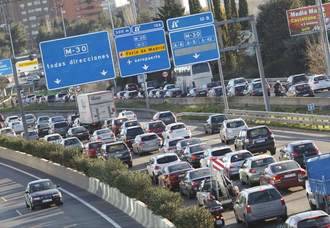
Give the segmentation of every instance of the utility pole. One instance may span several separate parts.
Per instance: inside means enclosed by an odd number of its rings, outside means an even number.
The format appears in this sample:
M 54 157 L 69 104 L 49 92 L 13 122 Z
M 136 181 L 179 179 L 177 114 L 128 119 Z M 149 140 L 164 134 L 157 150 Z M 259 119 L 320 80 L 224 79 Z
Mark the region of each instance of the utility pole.
M 64 37 L 67 37 L 67 34 L 65 22 L 63 9 L 64 5 L 64 0 L 62 0 L 62 3 L 57 5 L 59 6 L 58 7 L 60 10 L 62 24 L 63 34 L 64 32 Z
M 146 109 L 150 109 L 149 97 L 148 94 L 147 79 L 147 74 L 143 74 L 143 78 L 144 86 L 145 95 Z
M 329 47 L 330 47 L 329 42 L 327 28 L 323 11 L 322 1 L 320 0 L 316 0 L 316 5 L 318 6 L 318 10 L 320 15 L 320 23 L 321 41 L 323 46 L 326 63 L 327 74 L 329 77 L 330 73 L 330 64 Z

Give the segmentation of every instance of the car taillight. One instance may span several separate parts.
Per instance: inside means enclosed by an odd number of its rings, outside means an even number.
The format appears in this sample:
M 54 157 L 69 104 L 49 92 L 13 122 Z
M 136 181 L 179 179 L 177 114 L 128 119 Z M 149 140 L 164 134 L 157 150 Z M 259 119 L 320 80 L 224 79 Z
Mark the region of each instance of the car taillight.
M 248 205 L 246 207 L 246 213 L 251 213 L 252 211 L 251 207 L 252 206 Z
M 281 182 L 281 180 L 282 176 L 278 175 L 277 175 L 272 178 L 273 182 L 273 183 L 277 183 Z
M 300 169 L 298 172 L 298 180 L 299 182 L 303 182 L 305 180 L 306 172 L 304 169 Z
M 195 181 L 192 181 L 192 187 L 193 189 L 197 189 L 199 185 L 199 183 Z
M 172 174 L 169 175 L 169 180 L 172 181 L 176 181 L 177 180 L 177 176 Z
M 196 155 L 192 155 L 191 158 L 193 160 L 198 160 L 198 157 Z
M 256 169 L 252 168 L 248 171 L 251 173 L 256 173 Z
M 159 166 L 155 166 L 155 170 L 158 170 L 162 167 Z
M 286 205 L 284 198 L 282 198 L 280 199 L 282 206 L 284 206 Z

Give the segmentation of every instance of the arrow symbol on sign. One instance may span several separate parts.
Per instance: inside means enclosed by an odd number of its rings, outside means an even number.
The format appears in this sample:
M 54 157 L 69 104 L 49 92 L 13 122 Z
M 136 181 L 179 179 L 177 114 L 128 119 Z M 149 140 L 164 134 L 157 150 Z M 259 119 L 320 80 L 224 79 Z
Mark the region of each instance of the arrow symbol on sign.
M 102 70 L 104 71 L 100 72 L 102 76 L 106 76 L 108 72 L 106 70 Z
M 145 71 L 148 70 L 149 66 L 148 66 L 146 64 L 142 67 Z
M 61 81 L 58 77 L 54 82 L 55 83 L 58 85 L 62 82 Z
M 198 59 L 200 56 L 201 55 L 196 53 L 192 56 L 196 59 Z

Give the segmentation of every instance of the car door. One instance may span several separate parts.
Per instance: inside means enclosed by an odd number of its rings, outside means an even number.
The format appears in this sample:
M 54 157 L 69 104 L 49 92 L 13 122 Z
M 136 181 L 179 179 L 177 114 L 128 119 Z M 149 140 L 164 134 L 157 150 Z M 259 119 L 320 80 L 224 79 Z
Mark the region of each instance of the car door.
M 245 160 L 241 166 L 239 171 L 240 179 L 244 181 L 246 184 L 247 180 L 247 173 L 249 169 L 249 161 L 247 160 Z

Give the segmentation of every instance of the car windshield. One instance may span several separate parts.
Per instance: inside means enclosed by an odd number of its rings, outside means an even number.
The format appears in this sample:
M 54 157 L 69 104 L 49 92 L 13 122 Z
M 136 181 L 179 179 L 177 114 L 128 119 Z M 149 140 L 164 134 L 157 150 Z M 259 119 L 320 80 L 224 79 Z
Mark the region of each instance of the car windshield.
M 318 82 L 319 81 L 327 80 L 328 78 L 326 76 L 322 75 L 320 76 L 318 76 L 314 77 L 314 81 Z
M 297 227 L 298 228 L 325 228 L 329 227 L 330 221 L 330 217 L 326 215 L 322 215 L 324 216 L 319 216 L 305 219 L 301 221 L 298 222 Z
M 142 141 L 147 141 L 154 140 L 158 138 L 157 135 L 153 134 L 149 135 L 147 135 L 142 137 Z
M 277 190 L 273 189 L 269 189 L 265 190 L 262 190 L 248 194 L 248 204 L 250 205 L 254 205 L 259 204 L 281 199 L 281 195 L 280 194 Z
M 54 124 L 54 128 L 63 128 L 68 127 L 68 124 L 65 122 L 59 122 L 61 123 L 56 123 Z
M 178 164 L 169 166 L 168 169 L 169 173 L 177 172 L 177 171 L 189 169 L 192 167 L 187 163 L 180 163 Z
M 49 117 L 39 117 L 39 122 L 48 122 L 49 121 Z
M 313 144 L 315 143 L 306 143 L 304 144 L 293 146 L 293 150 L 296 154 L 300 156 L 307 155 L 311 154 L 312 153 L 317 151 L 317 149 L 315 145 Z
M 171 130 L 176 130 L 185 128 L 185 125 L 183 124 L 175 124 L 177 125 L 173 125 L 171 128 Z
M 267 137 L 269 134 L 269 130 L 267 128 L 263 127 L 264 128 L 259 128 L 253 129 L 248 131 L 248 138 L 254 138 L 263 137 Z
M 65 139 L 64 144 L 65 146 L 76 145 L 80 144 L 79 140 L 75 138 L 71 138 L 73 139 Z
M 189 173 L 190 177 L 192 180 L 197 179 L 208 176 L 212 175 L 211 174 L 210 169 L 201 169 L 199 170 L 195 170 L 191 172 L 190 171 L 190 175 Z
M 226 121 L 226 117 L 224 115 L 220 115 L 218 116 L 213 116 L 211 119 L 212 123 L 222 123 L 225 119 Z
M 41 123 L 36 126 L 40 129 L 46 128 L 50 128 L 49 127 L 48 123 Z
M 65 121 L 65 118 L 61 116 L 57 116 L 59 117 L 52 117 L 51 121 L 52 119 L 52 122 L 58 122 Z
M 198 144 L 200 145 L 196 145 L 190 146 L 190 153 L 194 153 L 204 151 L 206 149 L 206 145 L 204 144 Z
M 106 151 L 108 153 L 115 153 L 121 151 L 127 151 L 127 148 L 125 144 L 121 143 L 117 144 L 114 144 L 107 146 Z
M 128 121 L 124 123 L 125 127 L 139 126 L 137 125 L 139 125 L 137 121 Z
M 130 111 L 127 111 L 122 114 L 126 115 L 134 115 L 134 113 Z
M 175 155 L 167 155 L 169 156 L 165 156 L 157 159 L 157 164 L 164 164 L 176 161 L 178 160 L 178 157 Z
M 47 138 L 47 141 L 51 141 L 60 140 L 61 138 L 61 136 L 57 135 L 53 135 L 55 136 L 51 136 Z
M 301 82 L 307 82 L 308 80 L 306 76 L 304 75 L 300 75 L 302 76 L 295 76 L 292 80 L 292 84 L 297 84 Z
M 149 129 L 153 129 L 160 128 L 164 130 L 165 128 L 165 126 L 162 122 L 158 121 L 160 122 L 155 122 L 149 123 Z
M 231 157 L 231 162 L 238 162 L 243 161 L 247 158 L 252 157 L 252 156 L 251 154 L 246 152 L 247 153 L 240 153 L 236 154 Z
M 177 140 L 173 140 L 169 141 L 168 145 L 170 146 L 168 147 L 175 147 L 178 141 L 183 140 L 181 139 L 175 139 Z
M 78 128 L 73 128 L 72 131 L 73 134 L 82 133 L 86 132 L 88 130 L 86 128 L 82 127 L 76 127 Z
M 219 156 L 223 156 L 228 153 L 232 152 L 233 151 L 229 148 L 227 148 L 223 149 L 214 150 L 211 152 L 211 156 L 217 157 Z
M 30 193 L 42 191 L 52 189 L 56 188 L 55 187 L 55 185 L 50 181 L 42 181 L 44 182 L 39 182 L 31 184 L 30 183 L 29 189 L 30 187 Z
M 133 139 L 138 135 L 140 135 L 144 133 L 142 128 L 141 127 L 137 127 L 137 128 L 128 129 L 126 134 L 127 138 L 132 139 Z
M 246 83 L 246 80 L 244 79 L 238 79 L 234 81 L 234 84 L 242 84 Z
M 270 167 L 272 172 L 274 173 L 278 173 L 290 170 L 298 169 L 300 168 L 298 164 L 296 162 L 292 161 L 293 162 L 289 161 L 291 162 L 279 163 L 280 164 L 275 164 Z
M 12 126 L 22 125 L 21 124 L 21 122 L 12 122 Z
M 34 118 L 34 116 L 32 115 L 25 115 L 26 120 L 29 120 Z
M 262 84 L 260 83 L 253 83 L 253 89 L 261 89 L 262 88 Z
M 96 135 L 109 134 L 112 132 L 108 129 L 101 129 L 103 130 L 98 130 L 96 133 Z
M 245 126 L 245 125 L 244 121 L 240 120 L 236 121 L 230 122 L 227 123 L 227 128 L 237 128 Z
M 265 158 L 257 160 L 252 161 L 251 166 L 251 168 L 255 168 L 268 166 L 270 164 L 275 162 L 274 158 L 272 157 L 267 157 L 269 158 Z
M 162 118 L 174 117 L 173 116 L 171 112 L 166 112 L 164 113 L 160 113 L 159 117 Z

